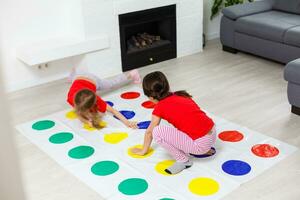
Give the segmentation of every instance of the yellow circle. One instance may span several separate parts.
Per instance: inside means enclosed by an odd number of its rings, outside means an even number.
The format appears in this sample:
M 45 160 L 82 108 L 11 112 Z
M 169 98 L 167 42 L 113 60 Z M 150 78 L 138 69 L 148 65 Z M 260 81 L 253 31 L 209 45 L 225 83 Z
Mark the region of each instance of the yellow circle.
M 67 116 L 65 117 L 71 120 L 79 118 L 78 117 L 75 111 L 74 110 L 70 110 L 72 111 L 67 112 L 65 116 Z
M 124 132 L 113 132 L 115 133 L 105 134 L 104 137 L 104 141 L 111 144 L 116 144 L 122 141 L 128 137 L 128 134 Z
M 141 145 L 137 145 L 130 147 L 127 152 L 130 157 L 141 159 L 151 156 L 154 152 L 154 151 L 151 147 L 148 151 L 148 153 L 143 156 L 137 155 L 132 153 L 131 150 L 131 149 L 136 148 L 142 149 L 144 147 Z
M 97 129 L 93 127 L 92 127 L 88 124 L 84 123 L 86 124 L 83 124 L 83 128 L 89 131 L 94 131 Z
M 84 125 L 83 123 L 83 128 L 89 131 L 94 131 L 98 129 L 95 128 L 90 126 L 90 125 L 85 123 Z M 102 121 L 99 123 L 100 129 L 106 127 L 107 126 L 107 122 L 103 121 Z
M 202 177 L 198 178 L 196 178 L 192 180 L 189 184 L 189 190 L 193 193 L 197 195 L 204 196 L 208 196 L 213 194 L 217 192 L 218 192 L 219 188 L 219 184 L 214 180 L 210 178 Z
M 103 121 L 102 120 L 99 124 L 101 128 L 105 128 L 107 126 L 107 122 Z
M 167 160 L 160 162 L 155 166 L 155 170 L 159 173 L 166 176 L 170 176 L 174 174 L 169 174 L 165 172 L 165 168 L 166 169 L 174 164 L 175 161 L 173 160 Z

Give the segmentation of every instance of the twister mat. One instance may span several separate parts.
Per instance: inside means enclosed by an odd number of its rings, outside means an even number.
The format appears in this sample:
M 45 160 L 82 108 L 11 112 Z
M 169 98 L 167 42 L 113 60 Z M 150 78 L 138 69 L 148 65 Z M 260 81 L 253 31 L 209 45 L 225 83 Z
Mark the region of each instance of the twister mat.
M 154 105 L 144 97 L 141 89 L 137 87 L 127 87 L 113 92 L 103 97 L 108 103 L 123 114 L 128 119 L 139 122 L 139 130 L 128 129 L 117 119 L 107 114 L 101 123 L 102 129 L 97 130 L 80 123 L 76 115 L 71 109 L 40 118 L 17 126 L 18 130 L 31 141 L 71 173 L 93 189 L 106 199 L 113 200 L 127 199 L 132 200 L 171 200 L 220 199 L 237 188 L 242 184 L 250 180 L 294 152 L 297 148 L 280 141 L 212 115 L 207 113 L 215 121 L 217 131 L 216 154 L 209 157 L 193 157 L 194 165 L 190 168 L 176 175 L 168 175 L 163 171 L 174 162 L 165 150 L 153 143 L 151 151 L 146 156 L 136 156 L 129 153 L 129 149 L 142 144 L 144 132 L 148 125 Z

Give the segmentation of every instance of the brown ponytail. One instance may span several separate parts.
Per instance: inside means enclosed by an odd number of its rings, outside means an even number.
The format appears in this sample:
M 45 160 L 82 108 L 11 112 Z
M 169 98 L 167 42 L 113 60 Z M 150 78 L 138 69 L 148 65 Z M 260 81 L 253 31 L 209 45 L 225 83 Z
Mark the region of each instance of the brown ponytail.
M 192 97 L 189 93 L 184 90 L 182 90 L 174 92 L 175 95 L 184 97 L 188 98 L 192 98 Z

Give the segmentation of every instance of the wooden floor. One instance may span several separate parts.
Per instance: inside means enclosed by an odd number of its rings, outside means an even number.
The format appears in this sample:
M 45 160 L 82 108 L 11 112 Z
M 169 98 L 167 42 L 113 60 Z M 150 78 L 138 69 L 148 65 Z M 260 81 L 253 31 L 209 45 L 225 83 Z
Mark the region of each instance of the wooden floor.
M 242 53 L 234 54 L 223 52 L 219 41 L 215 40 L 209 42 L 203 53 L 193 55 L 164 62 L 140 69 L 142 75 L 155 70 L 162 70 L 169 79 L 173 90 L 185 89 L 193 95 L 195 100 L 200 103 L 200 106 L 211 113 L 288 143 L 300 147 L 300 117 L 290 113 L 290 106 L 287 101 L 286 92 L 287 83 L 283 80 L 283 65 Z M 70 174 L 39 149 L 32 144 L 20 134 L 16 134 L 17 143 L 23 172 L 25 189 L 30 200 L 96 200 L 103 199 L 97 194 Z M 244 184 L 225 198 L 229 200 L 252 199 L 293 200 L 300 200 L 300 150 L 294 154 L 251 181 Z M 12 114 L 14 125 L 24 122 L 68 108 L 65 98 L 69 84 L 64 80 L 10 94 L 10 102 L 12 106 Z

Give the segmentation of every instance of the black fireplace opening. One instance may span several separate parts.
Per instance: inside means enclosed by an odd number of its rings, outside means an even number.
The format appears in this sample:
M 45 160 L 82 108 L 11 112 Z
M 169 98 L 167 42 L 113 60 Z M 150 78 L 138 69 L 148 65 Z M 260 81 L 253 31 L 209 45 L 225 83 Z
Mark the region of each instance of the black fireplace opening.
M 166 6 L 119 15 L 120 41 L 121 48 L 122 68 L 123 71 L 127 71 L 133 69 L 151 64 L 163 61 L 177 57 L 176 28 L 176 5 L 169 5 L 171 6 Z

